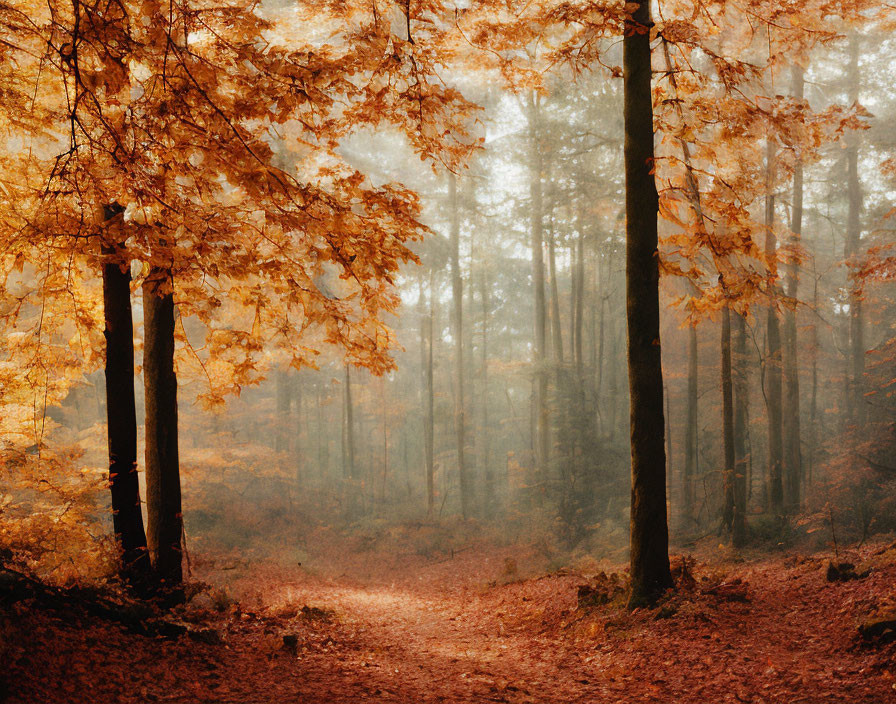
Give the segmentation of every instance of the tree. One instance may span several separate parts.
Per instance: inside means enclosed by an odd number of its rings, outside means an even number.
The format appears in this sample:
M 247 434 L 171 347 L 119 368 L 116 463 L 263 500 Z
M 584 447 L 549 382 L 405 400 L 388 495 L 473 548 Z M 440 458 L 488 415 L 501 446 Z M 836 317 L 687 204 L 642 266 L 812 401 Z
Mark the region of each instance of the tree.
M 863 384 L 865 351 L 864 344 L 863 304 L 858 285 L 854 283 L 850 286 L 849 305 L 848 353 L 847 358 L 847 421 L 859 426 L 864 422 L 864 388 Z M 863 201 L 858 168 L 860 139 L 858 133 L 850 132 L 847 142 L 847 170 L 848 212 L 844 246 L 844 258 L 848 263 L 853 262 L 859 253 L 862 230 L 861 224 Z M 850 102 L 857 107 L 861 83 L 859 64 L 860 43 L 857 33 L 852 31 L 849 38 L 849 55 L 847 69 Z
M 454 417 L 458 473 L 461 498 L 462 515 L 465 519 L 470 517 L 472 501 L 472 491 L 466 458 L 465 437 L 464 357 L 463 312 L 463 283 L 459 256 L 460 218 L 456 180 L 455 174 L 449 174 L 450 242 L 451 279 L 452 291 L 452 332 L 454 339 Z
M 782 427 L 784 451 L 783 464 L 785 507 L 788 514 L 792 515 L 798 512 L 800 506 L 802 470 L 801 449 L 800 396 L 798 353 L 797 316 L 794 302 L 798 299 L 799 274 L 799 262 L 792 254 L 786 266 L 784 293 L 792 303 L 784 310 L 782 362 L 783 384 L 783 412 Z M 804 183 L 804 171 L 801 155 L 797 153 L 793 168 L 791 222 L 791 246 L 798 247 L 801 239 L 803 219 Z M 792 91 L 795 101 L 803 102 L 805 85 L 804 70 L 795 64 L 792 68 Z
M 105 384 L 108 433 L 109 477 L 114 533 L 122 551 L 120 568 L 123 576 L 130 581 L 146 580 L 150 568 L 147 538 L 144 527 L 137 469 L 137 427 L 134 385 L 134 353 L 130 282 L 130 261 L 120 261 L 114 246 L 103 245 L 104 260 L 102 269 L 106 351 L 105 358 Z M 120 215 L 120 209 L 106 208 L 107 220 Z
M 537 93 L 529 92 L 527 109 L 529 157 L 528 161 L 529 175 L 530 220 L 534 314 L 534 339 L 533 356 L 535 376 L 533 386 L 533 447 L 535 459 L 535 483 L 540 496 L 547 478 L 549 451 L 548 377 L 546 366 L 547 318 L 545 286 L 543 216 L 543 162 L 539 112 L 541 99 Z
M 647 0 L 641 0 L 626 23 L 623 43 L 626 199 L 626 293 L 628 325 L 628 354 L 631 419 L 632 498 L 631 503 L 631 590 L 629 605 L 633 607 L 651 603 L 673 585 L 669 565 L 665 465 L 662 364 L 659 331 L 659 269 L 657 224 L 658 198 L 654 176 L 654 132 L 651 88 L 650 5 Z
M 769 508 L 773 515 L 781 517 L 784 507 L 783 480 L 782 391 L 782 351 L 778 311 L 777 276 L 777 239 L 775 231 L 775 147 L 773 139 L 769 136 L 766 149 L 765 253 L 769 266 L 769 304 L 767 308 L 767 348 L 765 362 L 765 389 L 768 425 L 769 451 L 768 467 L 769 497 Z
M 174 340 L 175 310 L 170 269 L 160 266 L 153 266 L 143 283 L 144 331 L 144 382 L 146 401 L 146 472 L 149 551 L 155 575 L 169 586 L 178 584 L 183 580 L 182 559 L 182 544 L 183 526 L 178 441 L 177 379 L 174 369 Z

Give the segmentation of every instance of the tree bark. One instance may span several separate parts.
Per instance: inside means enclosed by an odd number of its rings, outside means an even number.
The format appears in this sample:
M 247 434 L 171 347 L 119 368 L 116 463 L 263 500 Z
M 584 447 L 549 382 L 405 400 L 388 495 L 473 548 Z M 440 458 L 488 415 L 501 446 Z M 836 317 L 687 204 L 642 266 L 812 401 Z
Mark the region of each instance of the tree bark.
M 659 321 L 659 272 L 657 227 L 658 197 L 653 170 L 654 166 L 651 53 L 649 31 L 651 24 L 649 0 L 641 0 L 626 24 L 623 44 L 627 259 L 626 264 L 629 381 L 631 406 L 631 464 L 632 482 L 630 526 L 631 532 L 631 581 L 630 608 L 652 603 L 673 584 L 669 567 L 665 467 L 663 389 Z
M 106 351 L 105 364 L 105 382 L 109 463 L 109 480 L 113 517 L 113 531 L 121 552 L 120 575 L 128 581 L 139 581 L 150 572 L 150 563 L 142 512 L 137 465 L 137 428 L 134 383 L 135 368 L 129 262 L 123 258 L 116 247 L 103 245 L 102 250 L 104 261 L 102 269 Z M 107 220 L 114 216 L 112 209 L 106 209 Z
M 531 240 L 533 275 L 535 332 L 534 347 L 534 358 L 535 374 L 533 400 L 534 437 L 533 441 L 536 469 L 535 483 L 541 496 L 541 489 L 546 481 L 549 450 L 549 435 L 547 397 L 548 378 L 545 366 L 546 330 L 545 279 L 543 245 L 543 204 L 542 189 L 543 161 L 540 147 L 539 98 L 533 91 L 529 98 L 528 126 L 529 132 L 529 157 Z
M 452 323 L 454 342 L 454 415 L 456 448 L 462 515 L 464 519 L 470 518 L 471 502 L 471 490 L 465 452 L 465 414 L 463 336 L 463 284 L 459 256 L 460 220 L 455 174 L 449 173 L 449 196 L 451 216 L 450 229 L 450 255 L 453 303 L 452 312 Z
M 773 140 L 770 136 L 767 143 L 766 172 L 766 191 L 765 222 L 766 230 L 765 253 L 770 265 L 769 292 L 769 304 L 767 312 L 766 402 L 767 408 L 769 446 L 768 469 L 770 511 L 778 517 L 783 514 L 783 490 L 782 475 L 783 453 L 782 418 L 782 355 L 780 329 L 777 308 L 777 241 L 775 231 L 775 197 L 774 193 L 775 171 L 775 148 Z
M 482 324 L 481 369 L 480 385 L 481 384 L 482 423 L 480 435 L 482 447 L 481 455 L 482 473 L 484 484 L 483 500 L 485 517 L 492 517 L 495 504 L 495 478 L 491 464 L 489 396 L 488 343 L 490 304 L 486 262 L 482 261 L 479 279 L 481 304 Z
M 747 359 L 747 339 L 745 319 L 739 314 L 735 314 L 734 326 L 736 335 L 733 359 L 733 380 L 735 401 L 733 423 L 734 457 L 734 494 L 732 528 L 732 542 L 735 547 L 742 547 L 746 541 L 746 519 L 747 483 L 749 456 L 748 441 L 749 407 L 749 389 Z
M 564 350 L 557 276 L 555 235 L 552 226 L 547 233 L 549 258 L 548 259 L 551 299 L 551 323 L 552 343 L 554 360 L 561 366 L 564 362 Z
M 177 383 L 173 363 L 175 322 L 171 270 L 158 266 L 152 266 L 143 284 L 144 334 L 145 437 L 148 544 L 154 572 L 167 586 L 178 586 L 182 581 L 182 543 L 183 529 L 178 447 Z
M 433 326 L 434 274 L 430 270 L 429 279 L 429 307 L 428 314 L 423 314 L 424 306 L 422 280 L 420 292 L 421 328 L 421 366 L 423 378 L 423 424 L 426 490 L 427 500 L 427 515 L 432 517 L 434 509 L 434 401 L 433 374 Z
M 792 515 L 798 512 L 800 504 L 802 471 L 801 447 L 799 372 L 797 360 L 797 317 L 795 307 L 789 306 L 784 310 L 784 343 L 782 355 L 783 367 L 783 412 L 782 425 L 784 454 L 783 459 L 784 494 L 785 507 L 788 514 Z M 799 155 L 794 166 L 793 183 L 793 199 L 791 221 L 792 245 L 799 246 L 801 238 L 803 214 L 803 164 Z M 792 256 L 786 267 L 785 293 L 794 306 L 798 295 L 799 263 Z M 792 69 L 793 96 L 802 102 L 804 95 L 804 71 L 795 65 Z
M 725 495 L 723 518 L 723 523 L 729 534 L 733 534 L 735 509 L 735 473 L 734 418 L 732 376 L 732 356 L 730 308 L 727 301 L 722 310 L 721 343 L 721 383 L 723 402 L 723 414 L 724 485 Z
M 572 344 L 577 375 L 580 383 L 584 383 L 584 311 L 585 289 L 584 242 L 584 218 L 580 215 L 579 219 L 580 223 L 579 231 L 575 246 L 573 286 L 574 291 L 573 322 L 573 337 Z
M 864 331 L 862 309 L 862 299 L 850 273 L 849 316 L 849 331 L 848 392 L 847 405 L 849 421 L 859 427 L 864 423 L 865 409 L 863 380 L 864 374 Z M 861 215 L 863 207 L 863 199 L 858 171 L 859 147 L 859 137 L 857 133 L 848 134 L 847 149 L 848 189 L 848 213 L 844 257 L 849 262 L 859 255 L 861 237 Z M 858 103 L 860 82 L 859 63 L 860 45 L 858 35 L 852 31 L 849 41 L 848 81 L 850 86 L 850 101 L 854 104 Z

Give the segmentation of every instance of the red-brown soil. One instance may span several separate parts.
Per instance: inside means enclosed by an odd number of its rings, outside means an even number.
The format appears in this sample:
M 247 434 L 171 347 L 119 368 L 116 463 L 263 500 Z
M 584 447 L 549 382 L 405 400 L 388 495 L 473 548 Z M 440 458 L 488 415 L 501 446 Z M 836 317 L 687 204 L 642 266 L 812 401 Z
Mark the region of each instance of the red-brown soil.
M 302 571 L 252 565 L 242 574 L 205 568 L 210 581 L 230 580 L 230 591 L 243 597 L 239 605 L 197 614 L 199 600 L 183 615 L 215 628 L 223 641 L 209 644 L 187 636 L 172 640 L 137 635 L 95 617 L 42 609 L 39 603 L 22 601 L 4 609 L 0 622 L 0 701 L 16 704 L 151 702 L 252 704 L 388 702 L 700 702 L 883 704 L 896 701 L 896 644 L 866 644 L 857 635 L 857 624 L 876 608 L 896 605 L 896 549 L 868 546 L 849 557 L 873 566 L 870 576 L 852 581 L 828 583 L 825 574 L 826 558 L 777 556 L 733 565 L 697 566 L 694 582 L 656 608 L 628 614 L 617 600 L 591 609 L 577 610 L 577 586 L 589 581 L 587 573 L 561 572 L 517 581 L 512 549 L 472 551 L 435 561 L 416 560 L 400 571 L 394 561 L 360 579 L 318 577 Z

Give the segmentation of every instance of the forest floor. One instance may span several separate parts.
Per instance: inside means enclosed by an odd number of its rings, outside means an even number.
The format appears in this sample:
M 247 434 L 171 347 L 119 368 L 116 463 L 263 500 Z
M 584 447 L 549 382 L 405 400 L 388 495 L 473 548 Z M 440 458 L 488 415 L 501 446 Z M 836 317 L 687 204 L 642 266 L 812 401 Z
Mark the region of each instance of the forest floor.
M 532 575 L 524 566 L 537 563 L 518 548 L 479 547 L 452 555 L 401 558 L 373 553 L 325 573 L 304 568 L 208 561 L 193 567 L 203 580 L 216 585 L 170 616 L 188 625 L 194 633 L 170 638 L 143 636 L 77 608 L 43 608 L 38 597 L 0 605 L 0 701 L 17 704 L 149 702 L 254 704 L 388 702 L 596 702 L 708 702 L 882 704 L 896 701 L 896 642 L 863 641 L 856 627 L 875 613 L 896 612 L 896 544 L 876 543 L 839 555 L 869 575 L 847 581 L 828 582 L 826 571 L 831 556 L 825 554 L 760 556 L 744 561 L 689 561 L 680 576 L 680 590 L 652 610 L 625 611 L 615 578 L 590 568 Z M 597 605 L 579 608 L 580 594 Z

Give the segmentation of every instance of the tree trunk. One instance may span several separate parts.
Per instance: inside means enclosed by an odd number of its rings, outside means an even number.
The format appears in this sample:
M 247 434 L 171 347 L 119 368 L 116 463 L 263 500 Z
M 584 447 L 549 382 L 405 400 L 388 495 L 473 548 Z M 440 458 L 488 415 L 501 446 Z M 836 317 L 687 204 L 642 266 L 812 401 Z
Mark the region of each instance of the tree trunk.
M 148 544 L 154 572 L 167 586 L 176 586 L 182 582 L 182 543 L 183 529 L 178 449 L 177 383 L 173 363 L 175 322 L 171 272 L 167 268 L 152 266 L 143 284 L 144 334 L 145 438 Z
M 727 301 L 722 311 L 721 348 L 721 383 L 723 402 L 723 413 L 724 484 L 725 496 L 723 518 L 723 523 L 729 534 L 733 534 L 735 509 L 735 472 L 734 419 L 732 377 L 731 332 L 730 309 Z
M 580 385 L 584 383 L 584 310 L 585 288 L 584 245 L 584 217 L 579 216 L 580 225 L 575 247 L 573 286 L 574 292 L 573 321 L 573 337 L 572 341 L 575 365 Z
M 295 417 L 294 434 L 295 432 L 294 447 L 295 475 L 296 489 L 300 490 L 303 484 L 304 462 L 304 452 L 303 431 L 307 421 L 302 409 L 302 385 L 300 376 L 296 376 L 293 380 L 292 391 L 292 406 L 294 407 Z
M 783 368 L 783 414 L 782 423 L 784 459 L 783 470 L 786 513 L 792 515 L 798 512 L 800 505 L 802 471 L 800 415 L 799 378 L 797 358 L 797 317 L 795 307 L 788 306 L 784 313 L 784 345 L 782 354 Z M 792 215 L 791 220 L 792 244 L 798 246 L 801 240 L 803 213 L 803 165 L 799 156 L 794 166 Z M 795 306 L 798 294 L 799 264 L 793 256 L 786 266 L 785 293 Z M 793 84 L 793 96 L 801 102 L 804 96 L 804 73 L 800 67 L 792 67 Z
M 344 366 L 343 413 L 343 440 L 342 444 L 343 472 L 345 477 L 352 480 L 356 478 L 355 453 L 354 414 L 352 396 L 350 368 L 347 362 Z
M 491 466 L 490 449 L 489 379 L 488 360 L 488 341 L 490 306 L 487 270 L 485 261 L 483 260 L 479 276 L 482 320 L 481 375 L 482 423 L 480 435 L 482 445 L 481 458 L 484 485 L 483 500 L 485 517 L 492 517 L 495 503 L 495 479 L 493 470 Z
M 547 394 L 548 379 L 545 367 L 546 337 L 546 317 L 543 242 L 543 218 L 542 185 L 543 164 L 540 141 L 539 108 L 539 97 L 534 92 L 530 94 L 528 119 L 530 156 L 529 161 L 531 224 L 531 240 L 533 275 L 535 331 L 534 350 L 534 364 L 535 368 L 533 416 L 534 424 L 533 448 L 535 456 L 536 472 L 535 482 L 540 496 L 547 477 L 547 468 L 549 456 L 549 436 Z
M 449 197 L 451 214 L 450 233 L 450 253 L 453 305 L 452 312 L 452 323 L 454 342 L 454 413 L 456 448 L 462 515 L 464 519 L 470 518 L 471 500 L 471 490 L 465 453 L 465 407 L 464 384 L 463 341 L 463 284 L 459 258 L 460 220 L 455 174 L 449 173 Z
M 813 315 L 811 330 L 810 328 L 811 340 L 810 352 L 811 358 L 811 381 L 808 438 L 808 449 L 807 485 L 811 486 L 813 480 L 817 442 L 818 406 L 818 360 L 819 346 L 818 323 Z M 819 310 L 818 274 L 817 269 L 817 249 L 813 253 L 813 305 L 812 310 L 816 312 Z
M 688 365 L 687 388 L 687 428 L 685 440 L 685 461 L 683 482 L 684 486 L 684 515 L 686 527 L 691 527 L 694 522 L 695 493 L 698 461 L 697 445 L 698 433 L 698 341 L 696 325 L 688 325 Z
M 420 333 L 421 349 L 422 390 L 423 394 L 422 411 L 424 446 L 424 458 L 427 502 L 427 515 L 432 517 L 434 509 L 434 432 L 433 351 L 433 271 L 429 273 L 429 285 L 430 297 L 428 314 L 424 314 L 424 292 L 422 278 L 420 289 L 420 304 L 421 328 Z
M 865 409 L 863 382 L 864 372 L 864 333 L 861 297 L 850 273 L 849 318 L 849 349 L 848 390 L 847 407 L 849 420 L 859 428 L 864 423 Z M 848 263 L 859 255 L 861 237 L 861 215 L 863 207 L 863 199 L 858 171 L 859 149 L 859 135 L 851 132 L 848 136 L 847 149 L 848 187 L 848 214 L 844 256 Z M 848 77 L 850 88 L 850 101 L 854 104 L 858 102 L 859 96 L 860 77 L 858 64 L 860 49 L 858 36 L 854 32 L 850 34 Z
M 778 517 L 783 514 L 783 489 L 782 476 L 783 454 L 782 419 L 782 350 L 777 305 L 777 243 L 775 231 L 775 197 L 774 193 L 775 173 L 775 146 L 770 136 L 767 143 L 766 176 L 766 203 L 765 220 L 766 232 L 765 253 L 771 267 L 769 282 L 769 304 L 767 313 L 766 401 L 767 409 L 769 446 L 768 469 L 770 511 Z
M 134 377 L 135 372 L 129 262 L 122 258 L 116 247 L 103 245 L 102 250 L 104 261 L 102 268 L 106 350 L 105 367 L 105 383 L 108 436 L 109 472 L 114 534 L 121 551 L 120 575 L 128 581 L 138 581 L 149 573 L 150 563 L 144 527 L 137 469 L 137 426 L 135 404 Z M 107 209 L 107 219 L 115 215 Z
M 747 483 L 749 456 L 748 443 L 749 405 L 749 390 L 747 360 L 747 337 L 745 319 L 740 315 L 735 313 L 735 324 L 736 339 L 733 360 L 733 378 L 735 399 L 733 425 L 734 455 L 734 494 L 732 528 L 732 542 L 735 547 L 742 547 L 746 541 L 746 519 Z
M 652 603 L 667 589 L 673 586 L 669 565 L 665 467 L 663 389 L 659 320 L 659 279 L 657 226 L 658 198 L 654 176 L 653 119 L 651 85 L 650 0 L 640 0 L 631 18 L 627 19 L 623 44 L 627 259 L 626 268 L 631 437 L 631 583 L 630 608 Z
M 556 264 L 556 255 L 555 236 L 552 228 L 547 232 L 549 260 L 548 258 L 551 299 L 551 323 L 552 343 L 554 360 L 562 366 L 564 360 L 563 337 L 562 331 Z

